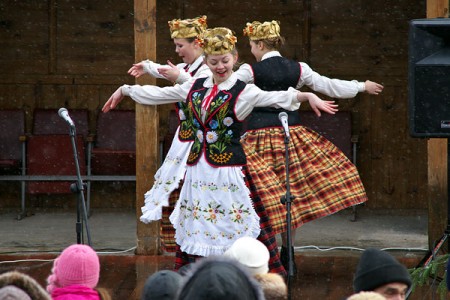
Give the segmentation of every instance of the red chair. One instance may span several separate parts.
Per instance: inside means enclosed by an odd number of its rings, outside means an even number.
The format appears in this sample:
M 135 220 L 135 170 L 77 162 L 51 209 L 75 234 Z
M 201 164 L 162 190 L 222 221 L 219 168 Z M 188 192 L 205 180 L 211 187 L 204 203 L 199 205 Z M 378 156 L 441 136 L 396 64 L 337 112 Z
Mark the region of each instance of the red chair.
M 135 111 L 131 110 L 114 110 L 107 113 L 100 112 L 97 119 L 96 132 L 91 155 L 91 175 L 112 175 L 117 176 L 136 175 L 136 136 Z
M 323 114 L 319 117 L 312 111 L 299 111 L 301 124 L 319 133 L 338 147 L 353 163 L 356 167 L 356 156 L 358 139 L 358 135 L 352 135 L 352 119 L 351 112 L 347 111 L 338 111 L 335 115 Z M 356 206 L 352 206 L 352 213 L 351 221 L 356 221 L 357 213 Z
M 62 194 L 71 193 L 70 184 L 76 181 L 63 181 L 63 176 L 76 176 L 76 172 L 75 163 L 69 125 L 58 115 L 58 111 L 53 109 L 36 109 L 34 112 L 33 125 L 33 134 L 28 137 L 27 150 L 27 174 L 36 178 L 43 177 L 43 181 L 32 180 L 27 185 L 27 194 Z M 74 122 L 76 130 L 76 141 L 81 175 L 86 175 L 86 170 L 85 141 L 89 132 L 88 127 L 88 110 L 73 110 L 68 112 Z
M 0 169 L 1 174 L 21 174 L 22 170 L 22 163 L 24 160 L 24 152 L 25 118 L 24 111 L 19 109 L 13 109 L 9 110 L 0 110 Z
M 25 189 L 26 185 L 23 179 L 26 173 L 26 164 L 25 121 L 25 115 L 23 110 L 17 109 L 9 109 L 4 110 L 0 110 L 0 173 L 3 178 L 0 177 L 0 180 L 4 180 L 21 181 L 21 208 L 22 210 L 18 217 L 19 220 L 25 211 Z M 16 177 L 12 179 L 5 179 L 9 176 Z

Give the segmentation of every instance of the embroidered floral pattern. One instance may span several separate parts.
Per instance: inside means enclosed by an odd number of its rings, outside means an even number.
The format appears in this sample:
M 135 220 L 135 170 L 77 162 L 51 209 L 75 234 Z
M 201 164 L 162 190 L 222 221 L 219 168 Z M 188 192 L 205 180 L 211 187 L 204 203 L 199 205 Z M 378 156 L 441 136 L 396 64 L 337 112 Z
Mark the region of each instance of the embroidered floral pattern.
M 179 135 L 181 140 L 193 140 L 194 129 L 193 129 L 195 125 L 192 110 L 192 105 L 190 102 L 187 104 L 183 102 L 178 102 L 177 104 L 179 109 L 178 110 L 178 115 L 180 122 L 180 128 Z M 196 93 L 196 97 L 199 98 L 199 93 Z
M 213 121 L 212 119 L 209 123 L 210 128 L 214 130 L 217 129 L 218 125 L 218 121 L 213 119 Z
M 234 122 L 232 118 L 231 117 L 227 117 L 223 119 L 223 124 L 228 127 L 231 126 Z
M 180 109 L 178 112 L 178 116 L 181 121 L 182 121 L 186 120 L 186 116 L 183 110 Z
M 203 141 L 203 132 L 201 130 L 197 130 L 196 134 L 197 138 L 201 144 Z
M 239 135 L 241 124 L 236 120 L 234 110 L 235 101 L 233 97 L 234 93 L 238 94 L 246 85 L 240 81 L 229 90 L 220 90 L 216 96 L 211 101 L 206 109 L 202 105 L 205 100 L 204 97 L 207 91 L 202 84 L 205 80 L 200 79 L 196 82 L 195 91 L 190 94 L 188 103 L 192 105 L 193 110 L 193 128 L 196 130 L 194 142 L 191 148 L 191 153 L 188 160 L 188 164 L 192 165 L 198 162 L 199 158 L 204 155 L 207 160 L 211 165 L 222 166 L 229 164 L 238 165 L 245 163 L 245 155 L 242 149 L 239 145 Z M 200 154 L 203 150 L 205 153 Z
M 223 184 L 222 185 L 220 189 L 221 189 L 221 190 L 226 192 L 230 191 L 232 192 L 236 192 L 240 189 L 239 188 L 236 184 L 232 183 L 229 184 L 225 183 Z
M 216 142 L 218 138 L 218 134 L 214 131 L 209 131 L 208 133 L 207 131 L 206 137 L 206 141 L 210 144 L 212 144 Z
M 216 224 L 219 218 L 220 220 L 225 214 L 224 210 L 219 208 L 221 208 L 221 205 L 216 203 L 217 202 L 211 202 L 213 203 L 209 203 L 207 208 L 205 209 L 204 210 L 205 216 L 205 220 L 206 220 L 214 224 Z
M 244 208 L 244 204 L 233 203 L 232 206 L 232 208 L 229 212 L 231 218 L 233 222 L 240 223 L 242 223 L 245 218 L 250 215 L 250 211 L 248 208 Z
M 186 210 L 190 212 L 193 219 L 198 220 L 200 217 L 201 207 L 200 209 L 199 202 L 200 204 L 199 200 L 193 200 L 193 205 L 191 206 L 186 208 Z

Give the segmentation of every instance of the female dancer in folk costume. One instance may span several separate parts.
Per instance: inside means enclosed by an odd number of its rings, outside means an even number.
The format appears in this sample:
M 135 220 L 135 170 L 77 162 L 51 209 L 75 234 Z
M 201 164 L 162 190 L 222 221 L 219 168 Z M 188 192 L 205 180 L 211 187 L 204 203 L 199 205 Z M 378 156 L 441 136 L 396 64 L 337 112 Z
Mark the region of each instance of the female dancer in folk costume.
M 366 201 L 367 197 L 356 167 L 348 159 L 335 145 L 317 133 L 301 125 L 301 121 L 297 111 L 289 111 L 288 115 L 290 135 L 289 153 L 290 191 L 294 199 L 291 207 L 293 235 L 295 237 L 295 229 L 304 223 L 335 213 L 346 208 Z M 274 21 L 261 23 L 256 21 L 248 24 L 243 31 L 250 40 L 251 51 L 258 63 L 242 65 L 236 73 L 239 79 L 251 83 L 266 91 L 285 90 L 292 87 L 298 89 L 305 85 L 317 92 L 336 98 L 350 98 L 361 92 L 377 95 L 383 90 L 383 85 L 370 81 L 362 82 L 331 79 L 314 72 L 307 64 L 282 57 L 278 51 L 284 40 L 280 34 L 279 21 Z M 247 130 L 241 142 L 247 157 L 247 162 L 250 172 L 269 217 L 274 233 L 281 233 L 283 243 L 280 256 L 282 263 L 286 268 L 288 261 L 286 227 L 286 210 L 280 199 L 286 192 L 285 147 L 284 142 L 285 134 L 277 115 L 284 109 L 266 108 L 256 108 L 247 119 Z M 296 269 L 294 264 L 294 274 Z
M 175 252 L 176 248 L 175 237 L 175 230 L 170 222 L 169 217 L 179 196 L 180 186 L 185 174 L 186 162 L 192 142 L 184 137 L 191 134 L 185 122 L 186 118 L 184 101 L 175 104 L 178 117 L 180 122 L 169 150 L 162 165 L 155 174 L 155 181 L 152 187 L 145 195 L 145 201 L 142 211 L 141 221 L 147 223 L 161 219 L 161 247 L 168 252 Z M 207 28 L 206 15 L 192 19 L 174 19 L 168 22 L 172 39 L 175 45 L 175 51 L 182 58 L 183 62 L 175 66 L 169 60 L 167 65 L 163 65 L 147 60 L 133 65 L 127 73 L 137 78 L 146 73 L 157 78 L 167 79 L 175 83 L 182 83 L 192 78 L 208 77 L 212 74 L 204 62 L 203 50 L 197 42 L 197 37 Z
M 186 139 L 194 139 L 188 158 L 185 177 L 175 209 L 169 218 L 176 229 L 177 251 L 175 269 L 194 261 L 198 257 L 223 254 L 238 238 L 245 236 L 257 238 L 265 244 L 271 255 L 269 266 L 272 272 L 286 274 L 279 260 L 274 236 L 268 223 L 268 218 L 260 199 L 251 193 L 251 179 L 248 175 L 245 154 L 239 141 L 242 122 L 250 113 L 254 107 L 271 106 L 292 110 L 298 109 L 301 102 L 308 101 L 313 109 L 319 114 L 319 110 L 332 114 L 337 111 L 337 106 L 331 101 L 324 101 L 311 93 L 305 93 L 292 89 L 286 91 L 272 92 L 263 91 L 254 85 L 245 83 L 237 79 L 233 71 L 233 67 L 237 60 L 237 52 L 235 48 L 236 38 L 230 30 L 224 27 L 205 30 L 199 41 L 204 50 L 206 63 L 211 70 L 213 76 L 197 79 L 193 78 L 184 84 L 161 88 L 156 86 L 125 85 L 116 90 L 102 108 L 105 113 L 117 106 L 124 96 L 129 96 L 138 103 L 150 105 L 173 103 L 182 100 L 189 108 L 186 117 L 193 134 Z

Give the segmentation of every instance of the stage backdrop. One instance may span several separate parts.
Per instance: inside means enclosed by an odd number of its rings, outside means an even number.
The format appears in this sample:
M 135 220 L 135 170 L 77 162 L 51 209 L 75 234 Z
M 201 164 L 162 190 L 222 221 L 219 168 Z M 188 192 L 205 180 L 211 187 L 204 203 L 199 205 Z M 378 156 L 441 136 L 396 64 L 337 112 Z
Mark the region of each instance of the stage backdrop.
M 187 18 L 207 14 L 209 27 L 228 26 L 237 33 L 241 62 L 253 62 L 246 38 L 241 35 L 247 21 L 279 19 L 287 44 L 282 54 L 300 61 L 308 62 L 314 70 L 329 77 L 344 79 L 372 80 L 386 85 L 383 94 L 377 97 L 362 94 L 352 99 L 339 101 L 340 109 L 351 111 L 353 118 L 353 134 L 359 136 L 357 164 L 369 197 L 367 208 L 427 209 L 427 144 L 425 139 L 411 138 L 408 131 L 407 100 L 408 21 L 412 19 L 425 17 L 426 3 L 422 0 L 377 1 L 327 0 L 223 1 L 198 0 L 194 1 L 165 0 L 158 1 L 155 13 L 157 20 L 157 57 L 162 63 L 168 59 L 179 62 L 169 35 L 167 21 L 173 18 Z M 94 1 L 82 0 L 70 1 L 48 0 L 44 1 L 4 1 L 0 3 L 0 68 L 0 108 L 23 108 L 27 114 L 27 130 L 31 131 L 33 108 L 87 108 L 90 112 L 90 129 L 95 130 L 96 115 L 111 93 L 121 84 L 135 82 L 126 72 L 134 61 L 134 45 L 133 0 Z M 121 188 L 98 185 L 92 195 L 92 206 L 133 207 L 135 199 L 133 187 Z M 17 186 L 0 181 L 0 208 L 20 207 Z M 160 136 L 165 134 L 170 106 L 160 107 Z M 134 109 L 133 101 L 124 101 L 120 106 L 124 109 Z M 54 201 L 46 205 L 61 205 Z M 167 83 L 158 81 L 162 85 Z

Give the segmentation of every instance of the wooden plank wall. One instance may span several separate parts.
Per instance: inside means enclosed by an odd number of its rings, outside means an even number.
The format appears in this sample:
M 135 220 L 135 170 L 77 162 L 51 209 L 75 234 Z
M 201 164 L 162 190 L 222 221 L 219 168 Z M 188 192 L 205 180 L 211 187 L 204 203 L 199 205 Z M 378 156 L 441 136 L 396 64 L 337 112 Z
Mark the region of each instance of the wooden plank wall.
M 407 116 L 407 36 L 409 19 L 426 17 L 426 3 L 422 0 L 406 1 L 319 0 L 227 1 L 204 1 L 164 0 L 156 3 L 157 37 L 156 41 L 158 62 L 169 60 L 179 62 L 169 35 L 167 21 L 174 18 L 187 18 L 207 14 L 209 27 L 226 26 L 236 31 L 241 62 L 253 62 L 246 38 L 241 35 L 247 21 L 280 19 L 283 34 L 286 38 L 286 46 L 282 52 L 285 56 L 309 63 L 314 70 L 329 77 L 344 79 L 372 80 L 385 84 L 385 90 L 381 96 L 376 97 L 362 94 L 353 99 L 339 101 L 341 110 L 351 110 L 353 115 L 353 133 L 359 135 L 358 167 L 369 196 L 368 208 L 427 209 L 426 188 L 427 179 L 426 140 L 409 138 Z M 28 113 L 27 128 L 30 132 L 32 110 L 36 107 L 88 108 L 91 112 L 91 129 L 95 129 L 95 116 L 108 97 L 120 84 L 135 82 L 126 72 L 134 60 L 134 31 L 133 0 L 87 1 L 48 0 L 44 1 L 4 1 L 0 3 L 0 68 L 0 108 L 24 108 Z M 161 131 L 163 135 L 169 106 L 159 107 Z M 123 101 L 121 108 L 134 108 L 133 101 Z M 158 85 L 168 84 L 158 79 Z
M 0 37 L 2 41 L 0 66 L 2 70 L 0 80 L 1 87 L 0 100 L 2 109 L 16 107 L 25 109 L 30 117 L 27 124 L 27 130 L 31 131 L 31 115 L 34 108 L 57 108 L 64 106 L 71 108 L 86 108 L 93 112 L 90 117 L 95 120 L 96 114 L 115 87 L 125 82 L 134 82 L 126 73 L 127 67 L 134 61 L 133 32 L 133 1 L 104 1 L 100 2 L 84 1 L 67 1 L 49 0 L 47 1 L 5 1 L 0 4 L 0 14 L 1 26 Z M 132 103 L 126 103 L 128 108 L 133 107 Z

